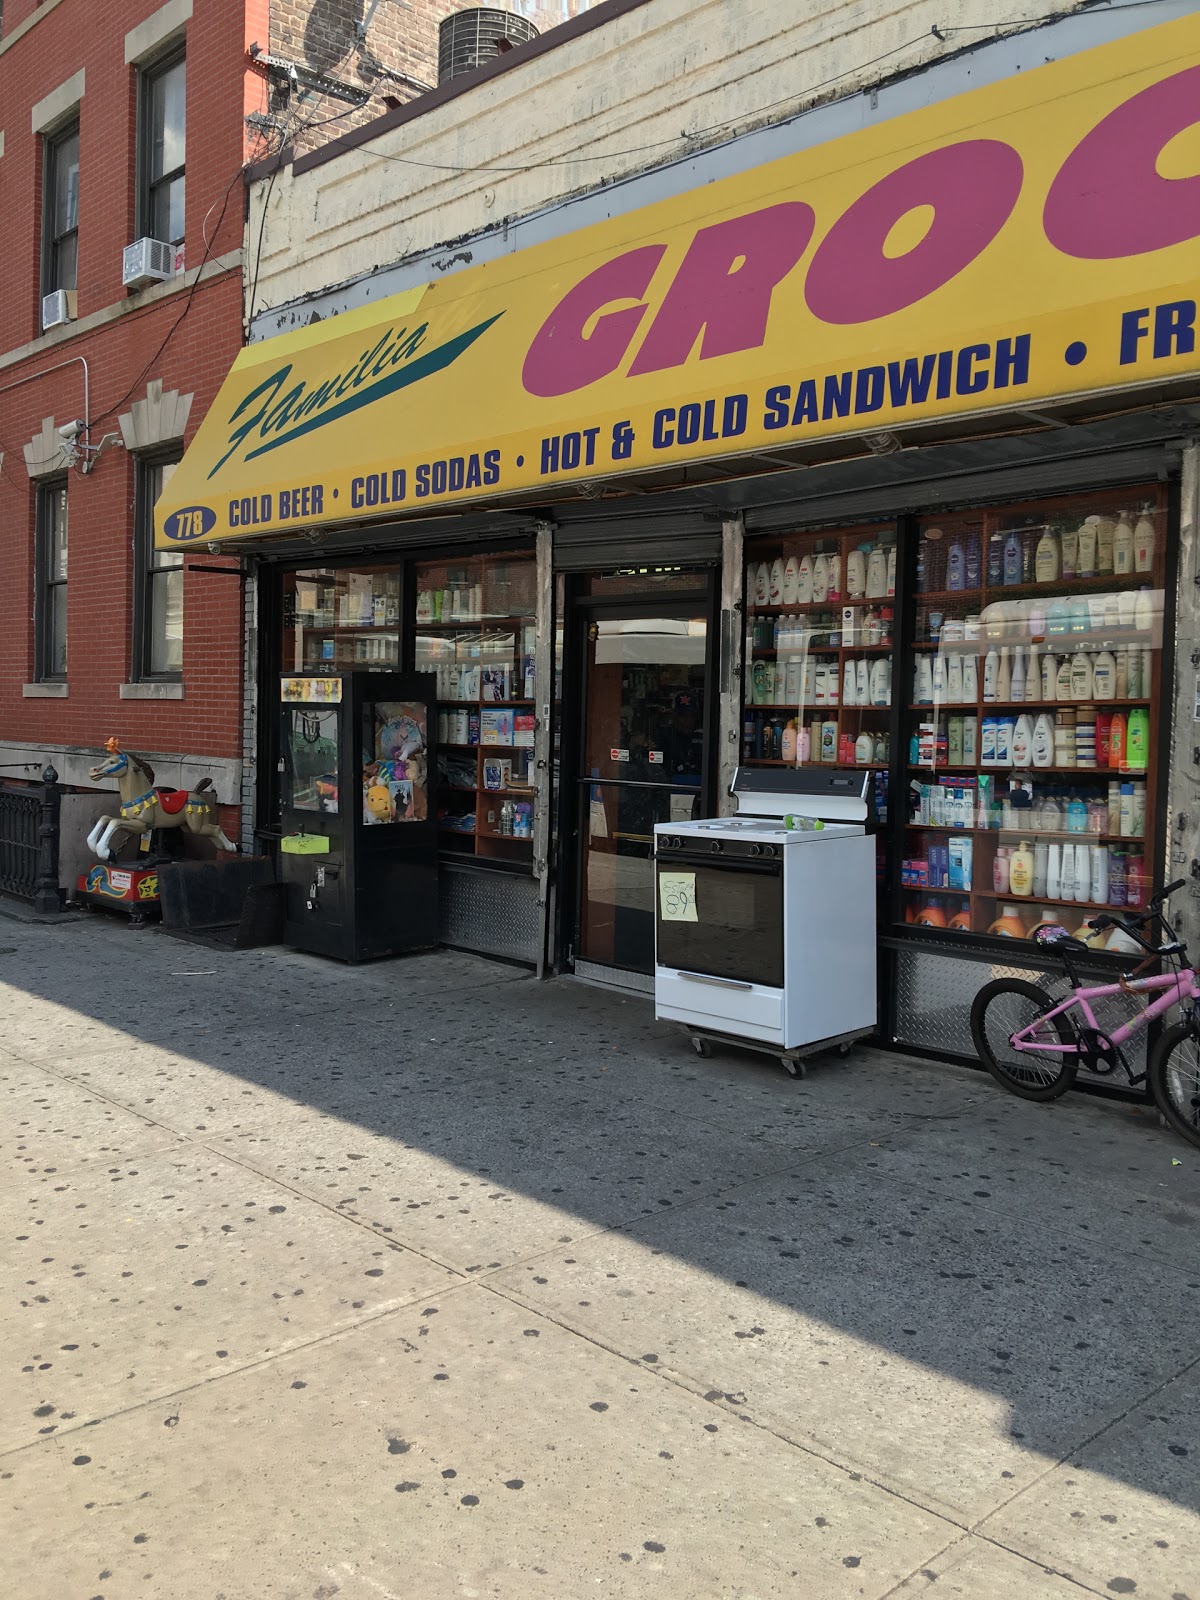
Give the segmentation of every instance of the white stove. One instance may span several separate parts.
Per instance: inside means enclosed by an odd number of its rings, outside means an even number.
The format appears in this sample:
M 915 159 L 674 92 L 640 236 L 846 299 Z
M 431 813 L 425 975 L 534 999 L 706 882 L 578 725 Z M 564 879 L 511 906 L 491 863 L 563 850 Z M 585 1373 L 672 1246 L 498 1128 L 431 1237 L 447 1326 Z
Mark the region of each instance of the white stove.
M 656 1015 L 694 1030 L 695 1037 L 714 1035 L 757 1047 L 789 1051 L 871 1032 L 876 1020 L 875 850 L 865 831 L 868 773 L 738 768 L 732 790 L 740 812 L 734 817 L 656 825 Z

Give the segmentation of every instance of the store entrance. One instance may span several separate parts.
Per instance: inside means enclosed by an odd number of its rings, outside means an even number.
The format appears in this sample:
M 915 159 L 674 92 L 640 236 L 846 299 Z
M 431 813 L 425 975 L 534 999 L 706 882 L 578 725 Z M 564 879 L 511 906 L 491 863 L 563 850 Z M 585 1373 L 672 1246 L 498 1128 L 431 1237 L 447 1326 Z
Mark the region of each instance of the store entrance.
M 590 579 L 577 607 L 578 626 L 580 731 L 575 785 L 576 893 L 573 946 L 576 973 L 645 988 L 654 968 L 653 825 L 704 815 L 711 806 L 711 747 L 716 705 L 711 689 L 713 622 L 711 573 L 671 573 Z M 610 599 L 610 582 L 619 592 Z

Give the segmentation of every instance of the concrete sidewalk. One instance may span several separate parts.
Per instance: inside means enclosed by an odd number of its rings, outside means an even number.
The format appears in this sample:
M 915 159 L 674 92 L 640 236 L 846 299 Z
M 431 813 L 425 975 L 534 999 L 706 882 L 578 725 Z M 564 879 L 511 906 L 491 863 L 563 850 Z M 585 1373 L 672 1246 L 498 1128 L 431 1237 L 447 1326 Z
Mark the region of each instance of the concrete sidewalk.
M 218 953 L 103 919 L 0 925 L 0 1057 L 7 1161 L 0 1480 L 6 1592 L 21 1600 L 376 1600 L 382 1597 L 801 1597 L 1200 1598 L 1200 1154 L 1159 1129 L 1150 1112 L 1074 1096 L 1047 1108 L 1005 1098 L 985 1076 L 875 1052 L 817 1062 L 803 1083 L 748 1054 L 701 1060 L 644 1003 L 449 953 L 349 970 L 280 951 Z

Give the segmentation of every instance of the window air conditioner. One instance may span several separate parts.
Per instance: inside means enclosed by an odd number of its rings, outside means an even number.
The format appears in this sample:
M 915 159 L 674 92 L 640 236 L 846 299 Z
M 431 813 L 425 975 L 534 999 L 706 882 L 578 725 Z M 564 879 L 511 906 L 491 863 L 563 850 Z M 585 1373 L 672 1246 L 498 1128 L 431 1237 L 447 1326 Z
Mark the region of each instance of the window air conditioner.
M 174 249 L 171 245 L 150 237 L 142 237 L 123 249 L 122 284 L 128 288 L 139 288 L 150 284 L 167 280 L 174 276 Z
M 76 291 L 59 289 L 43 297 L 42 303 L 41 322 L 43 331 L 72 322 L 76 316 Z

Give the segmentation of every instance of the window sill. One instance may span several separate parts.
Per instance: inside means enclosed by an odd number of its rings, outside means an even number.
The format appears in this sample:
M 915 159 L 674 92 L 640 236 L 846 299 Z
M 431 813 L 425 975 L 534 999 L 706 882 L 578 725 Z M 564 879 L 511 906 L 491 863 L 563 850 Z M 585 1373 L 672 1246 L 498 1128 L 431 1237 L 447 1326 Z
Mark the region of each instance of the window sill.
M 182 682 L 162 681 L 123 683 L 119 687 L 119 698 L 123 700 L 182 700 L 184 696 L 184 686 Z
M 26 698 L 68 698 L 68 683 L 57 681 L 46 681 L 22 684 L 22 696 Z

